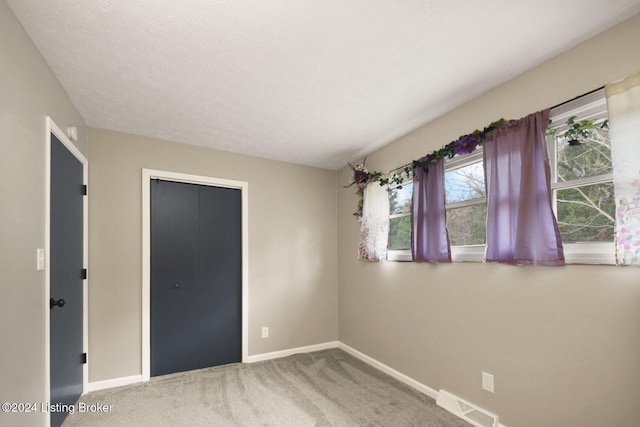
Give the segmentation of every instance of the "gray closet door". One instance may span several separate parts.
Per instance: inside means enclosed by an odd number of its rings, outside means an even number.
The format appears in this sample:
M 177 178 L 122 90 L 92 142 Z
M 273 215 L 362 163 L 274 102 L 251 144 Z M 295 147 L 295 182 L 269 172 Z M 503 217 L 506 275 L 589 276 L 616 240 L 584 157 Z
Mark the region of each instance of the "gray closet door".
M 151 375 L 153 376 L 237 362 L 241 361 L 241 282 L 241 194 L 240 190 L 158 180 L 151 181 Z

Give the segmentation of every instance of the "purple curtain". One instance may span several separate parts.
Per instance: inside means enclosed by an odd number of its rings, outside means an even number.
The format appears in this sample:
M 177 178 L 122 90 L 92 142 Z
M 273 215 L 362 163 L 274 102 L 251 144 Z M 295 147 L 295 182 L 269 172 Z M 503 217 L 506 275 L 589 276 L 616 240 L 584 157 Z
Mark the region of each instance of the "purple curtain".
M 414 168 L 412 208 L 412 250 L 413 260 L 419 262 L 450 262 L 451 258 L 448 235 L 446 225 L 444 186 L 444 159 L 439 159 L 430 164 L 427 171 L 420 167 Z
M 549 159 L 545 141 L 545 134 L 548 123 L 549 109 L 528 116 L 496 130 L 488 134 L 484 142 L 484 162 L 487 198 L 487 234 L 486 261 L 514 264 L 555 265 L 564 265 L 563 248 L 556 220 L 552 208 Z

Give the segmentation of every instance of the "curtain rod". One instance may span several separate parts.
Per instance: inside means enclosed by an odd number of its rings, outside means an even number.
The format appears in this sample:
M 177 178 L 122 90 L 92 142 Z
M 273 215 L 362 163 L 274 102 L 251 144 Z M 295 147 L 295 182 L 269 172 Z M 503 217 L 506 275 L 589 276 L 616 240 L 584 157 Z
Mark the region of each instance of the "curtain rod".
M 584 96 L 586 96 L 605 88 L 605 86 L 601 86 L 597 88 L 568 100 L 555 105 L 548 109 L 552 110 L 559 107 L 569 103 Z M 403 169 L 408 166 L 412 165 L 413 162 L 411 162 L 389 170 L 389 173 L 396 170 L 401 169 Z
M 605 88 L 602 86 L 595 89 L 581 95 L 575 97 L 566 101 L 560 103 L 551 107 L 550 106 L 550 110 L 554 109 L 569 103 L 582 97 L 589 95 L 598 91 Z
M 412 166 L 413 162 L 413 161 L 408 163 L 395 168 L 389 170 L 389 173 L 400 169 L 403 169 L 408 166 Z

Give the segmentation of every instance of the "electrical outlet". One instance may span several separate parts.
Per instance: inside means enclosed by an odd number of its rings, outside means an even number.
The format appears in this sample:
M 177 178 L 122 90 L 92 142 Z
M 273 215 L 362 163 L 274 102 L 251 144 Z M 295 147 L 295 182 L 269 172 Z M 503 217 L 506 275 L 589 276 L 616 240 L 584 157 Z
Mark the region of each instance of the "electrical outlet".
M 484 372 L 482 372 L 482 388 L 487 391 L 494 393 L 494 376 L 491 374 Z
M 262 338 L 268 338 L 269 336 L 269 328 L 267 327 L 262 327 Z

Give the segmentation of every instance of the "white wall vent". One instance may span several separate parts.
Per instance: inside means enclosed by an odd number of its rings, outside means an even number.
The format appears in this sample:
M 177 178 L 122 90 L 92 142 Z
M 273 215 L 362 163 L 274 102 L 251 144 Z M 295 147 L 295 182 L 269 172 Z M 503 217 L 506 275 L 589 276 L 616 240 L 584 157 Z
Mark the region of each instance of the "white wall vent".
M 444 390 L 438 391 L 437 405 L 465 420 L 477 427 L 498 427 L 499 425 L 498 416 L 476 406 Z

